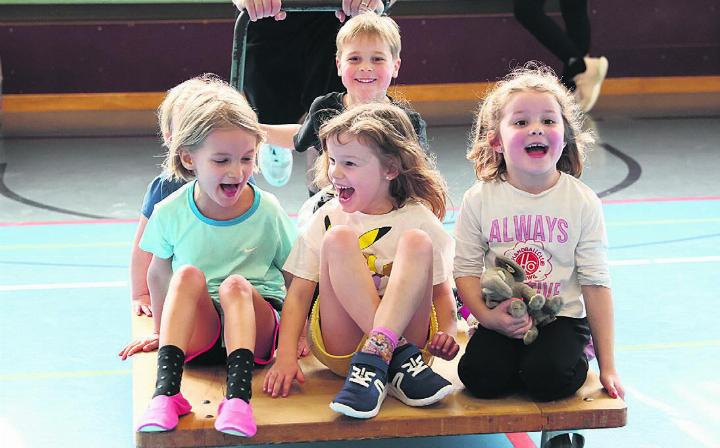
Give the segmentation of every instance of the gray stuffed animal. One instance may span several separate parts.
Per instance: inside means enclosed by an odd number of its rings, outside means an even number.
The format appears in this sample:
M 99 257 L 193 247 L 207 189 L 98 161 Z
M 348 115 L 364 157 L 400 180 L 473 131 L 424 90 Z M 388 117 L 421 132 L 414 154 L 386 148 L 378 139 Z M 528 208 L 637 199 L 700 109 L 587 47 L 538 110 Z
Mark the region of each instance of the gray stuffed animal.
M 520 317 L 529 313 L 534 324 L 523 337 L 523 342 L 527 345 L 535 341 L 538 335 L 538 328 L 553 321 L 563 304 L 563 299 L 559 296 L 554 296 L 548 299 L 531 287 L 524 283 L 526 276 L 522 268 L 511 259 L 497 255 L 495 262 L 496 266 L 486 269 L 481 276 L 482 290 L 486 305 L 490 309 L 494 308 L 501 302 L 511 298 L 516 298 L 522 300 L 513 300 L 509 308 L 509 313 L 515 317 Z

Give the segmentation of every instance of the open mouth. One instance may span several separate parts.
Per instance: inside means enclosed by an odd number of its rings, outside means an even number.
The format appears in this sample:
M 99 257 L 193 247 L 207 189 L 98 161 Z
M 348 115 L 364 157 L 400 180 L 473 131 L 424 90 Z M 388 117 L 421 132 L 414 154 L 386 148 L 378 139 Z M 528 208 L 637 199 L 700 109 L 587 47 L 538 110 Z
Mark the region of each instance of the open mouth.
M 226 184 L 224 183 L 219 185 L 224 194 L 228 197 L 234 197 L 237 193 L 240 187 L 240 184 Z
M 338 186 L 336 184 L 336 189 L 338 194 L 338 198 L 341 203 L 349 201 L 355 191 L 354 188 L 350 187 Z
M 355 81 L 359 83 L 365 84 L 369 84 L 374 82 L 375 81 L 374 77 L 373 79 L 369 78 L 356 78 Z
M 541 157 L 546 154 L 548 150 L 548 146 L 543 144 L 537 143 L 533 143 L 525 147 L 526 153 L 531 157 Z

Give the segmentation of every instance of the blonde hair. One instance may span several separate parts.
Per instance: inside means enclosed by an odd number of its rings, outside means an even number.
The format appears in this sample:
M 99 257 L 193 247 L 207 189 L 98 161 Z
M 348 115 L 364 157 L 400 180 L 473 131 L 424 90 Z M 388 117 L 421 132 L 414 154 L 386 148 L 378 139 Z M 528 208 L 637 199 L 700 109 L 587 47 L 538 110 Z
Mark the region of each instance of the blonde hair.
M 323 151 L 316 163 L 315 172 L 315 182 L 319 187 L 331 184 L 328 173 L 329 161 L 327 141 L 331 139 L 339 140 L 341 136 L 350 136 L 375 149 L 382 164 L 387 167 L 394 166 L 398 171 L 398 176 L 390 181 L 389 192 L 397 209 L 403 206 L 411 199 L 427 205 L 440 220 L 444 217 L 446 210 L 447 187 L 442 176 L 436 168 L 434 160 L 429 157 L 421 147 L 414 129 L 405 111 L 394 105 L 386 103 L 371 103 L 353 107 L 325 122 L 319 130 L 319 137 Z
M 477 178 L 484 181 L 503 180 L 507 169 L 503 154 L 495 151 L 488 140 L 488 133 L 492 131 L 498 134 L 503 110 L 512 94 L 531 91 L 551 94 L 559 104 L 564 125 L 566 145 L 556 165 L 558 170 L 576 177 L 581 176 L 586 155 L 594 142 L 592 132 L 582 130 L 582 124 L 584 119 L 580 108 L 573 96 L 561 83 L 552 69 L 538 62 L 528 62 L 522 67 L 515 69 L 493 87 L 486 95 L 480 106 L 471 135 L 471 146 L 467 154 L 467 159 L 473 162 Z
M 385 16 L 380 16 L 370 11 L 351 17 L 339 31 L 336 38 L 336 57 L 340 58 L 344 47 L 350 42 L 361 37 L 368 37 L 377 38 L 388 45 L 393 59 L 399 59 L 401 48 L 401 40 L 399 27 L 395 21 L 389 17 Z
M 194 178 L 194 173 L 184 167 L 181 161 L 181 151 L 193 151 L 199 148 L 214 129 L 240 128 L 254 136 L 256 150 L 265 138 L 265 133 L 261 130 L 256 114 L 241 93 L 219 78 L 209 73 L 182 83 L 169 91 L 167 96 L 160 108 L 160 126 L 169 138 L 163 138 L 167 150 L 163 166 L 166 176 L 176 179 L 188 181 Z
M 159 128 L 163 146 L 168 149 L 172 135 L 172 121 L 173 113 L 181 109 L 189 96 L 196 90 L 201 88 L 212 82 L 216 78 L 209 74 L 204 74 L 199 76 L 189 79 L 168 90 L 157 111 Z

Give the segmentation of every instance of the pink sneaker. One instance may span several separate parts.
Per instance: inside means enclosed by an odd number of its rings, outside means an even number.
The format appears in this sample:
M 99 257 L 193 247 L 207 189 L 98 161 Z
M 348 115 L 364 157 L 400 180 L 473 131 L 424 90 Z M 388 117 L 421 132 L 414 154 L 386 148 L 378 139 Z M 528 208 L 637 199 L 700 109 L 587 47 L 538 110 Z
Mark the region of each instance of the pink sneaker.
M 221 432 L 232 435 L 243 437 L 251 437 L 256 434 L 257 429 L 251 405 L 241 399 L 237 398 L 230 399 L 224 398 L 220 404 L 218 410 L 218 415 L 215 421 L 215 429 Z
M 136 432 L 160 432 L 173 430 L 178 424 L 178 417 L 186 414 L 190 412 L 192 407 L 188 401 L 180 393 L 171 396 L 159 395 L 153 398 L 144 414 L 140 419 L 136 428 Z

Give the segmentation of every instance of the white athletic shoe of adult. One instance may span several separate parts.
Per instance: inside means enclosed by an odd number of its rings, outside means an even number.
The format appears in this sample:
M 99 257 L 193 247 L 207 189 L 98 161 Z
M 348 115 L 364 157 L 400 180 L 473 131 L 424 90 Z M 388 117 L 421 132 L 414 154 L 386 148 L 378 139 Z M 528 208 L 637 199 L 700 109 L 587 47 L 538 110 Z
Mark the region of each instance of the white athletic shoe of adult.
M 574 79 L 576 85 L 575 96 L 583 111 L 588 112 L 593 108 L 600 94 L 602 83 L 606 77 L 609 64 L 607 58 L 603 57 L 596 58 L 588 57 L 583 57 L 586 67 L 585 71 L 575 76 Z

